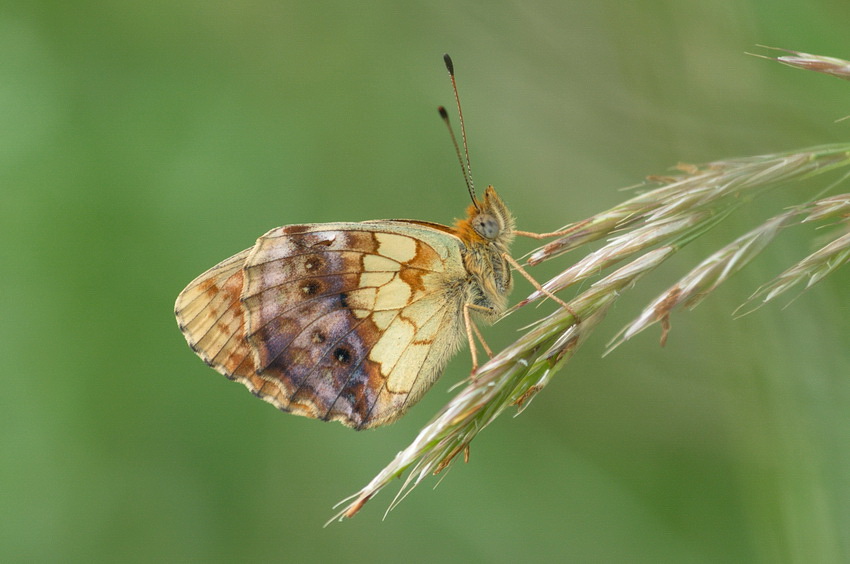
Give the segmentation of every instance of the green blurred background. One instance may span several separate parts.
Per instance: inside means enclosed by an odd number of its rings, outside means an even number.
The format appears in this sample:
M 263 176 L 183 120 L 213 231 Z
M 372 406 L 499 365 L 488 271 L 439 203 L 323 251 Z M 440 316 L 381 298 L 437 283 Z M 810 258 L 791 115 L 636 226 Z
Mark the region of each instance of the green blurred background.
M 454 55 L 477 181 L 496 185 L 525 230 L 545 231 L 602 210 L 628 196 L 617 190 L 676 164 L 787 150 L 848 139 L 850 84 L 745 55 L 760 43 L 850 59 L 847 0 L 512 2 L 215 2 L 26 2 L 13 0 L 0 7 L 0 227 L 3 383 L 0 434 L 0 561 L 72 561 L 515 562 L 838 562 L 850 558 L 850 279 L 847 267 L 783 309 L 787 299 L 736 321 L 730 314 L 755 288 L 812 249 L 812 230 L 791 229 L 754 264 L 692 313 L 676 315 L 666 349 L 651 330 L 602 359 L 606 343 L 647 301 L 703 256 L 794 199 L 762 201 L 700 241 L 625 297 L 590 341 L 519 418 L 503 417 L 473 443 L 471 463 L 456 465 L 435 490 L 430 479 L 382 521 L 392 490 L 377 496 L 354 520 L 322 528 L 334 503 L 367 483 L 448 399 L 448 388 L 469 371 L 469 354 L 459 353 L 436 388 L 402 421 L 367 433 L 282 414 L 208 368 L 187 347 L 171 315 L 175 296 L 193 277 L 278 224 L 407 217 L 450 223 L 468 204 L 455 157 L 435 107 L 453 102 L 440 54 Z M 533 310 L 485 331 L 493 346 L 509 344 Z M 543 279 L 574 258 L 534 270 Z M 807 198 L 825 179 L 802 188 Z M 521 240 L 516 256 L 534 246 Z M 521 281 L 514 298 L 529 290 Z

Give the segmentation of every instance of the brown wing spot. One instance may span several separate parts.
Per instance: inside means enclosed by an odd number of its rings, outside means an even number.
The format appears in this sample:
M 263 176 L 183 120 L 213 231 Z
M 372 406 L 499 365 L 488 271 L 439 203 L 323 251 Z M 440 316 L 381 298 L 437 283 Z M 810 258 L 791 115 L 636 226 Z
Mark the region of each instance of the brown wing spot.
M 311 335 L 311 341 L 316 344 L 320 344 L 325 342 L 326 338 L 325 334 L 318 330 L 315 330 Z
M 282 233 L 290 235 L 302 233 L 310 228 L 310 225 L 290 225 L 281 227 Z
M 337 347 L 333 352 L 334 358 L 341 364 L 350 364 L 352 357 L 351 351 L 345 347 Z
M 209 277 L 198 284 L 198 288 L 200 292 L 205 293 L 207 298 L 211 300 L 216 296 L 220 289 L 218 285 L 215 277 Z
M 320 257 L 315 255 L 309 255 L 304 262 L 304 269 L 308 272 L 312 272 L 321 271 L 324 266 L 324 263 Z
M 318 294 L 322 290 L 322 286 L 318 281 L 312 280 L 307 280 L 300 285 L 300 288 L 304 296 L 312 296 Z

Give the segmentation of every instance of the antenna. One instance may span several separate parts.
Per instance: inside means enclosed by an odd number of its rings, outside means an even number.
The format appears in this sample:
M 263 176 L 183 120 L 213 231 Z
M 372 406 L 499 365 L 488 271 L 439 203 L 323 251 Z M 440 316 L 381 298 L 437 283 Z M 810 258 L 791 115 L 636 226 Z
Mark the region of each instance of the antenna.
M 469 156 L 468 145 L 461 105 L 454 73 L 454 67 L 453 62 L 448 54 L 444 54 L 443 59 L 449 74 L 457 107 L 460 125 L 463 150 L 462 156 L 459 145 L 449 120 L 448 115 L 444 107 L 440 106 L 438 109 L 441 117 L 446 124 L 453 142 L 467 187 L 474 205 L 480 211 L 475 195 L 474 184 L 472 179 L 471 164 Z
M 447 112 L 443 106 L 439 106 L 438 111 L 440 115 L 447 127 L 461 167 L 462 174 L 464 179 L 474 206 L 480 212 L 477 201 L 475 197 L 474 187 L 473 187 L 467 171 L 468 164 L 465 164 L 454 132 L 451 126 Z

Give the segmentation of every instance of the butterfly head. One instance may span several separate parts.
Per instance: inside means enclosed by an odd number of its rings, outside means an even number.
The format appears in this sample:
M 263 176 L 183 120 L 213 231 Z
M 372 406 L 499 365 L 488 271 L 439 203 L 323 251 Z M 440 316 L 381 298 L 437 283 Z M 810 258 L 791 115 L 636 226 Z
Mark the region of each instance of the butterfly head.
M 467 218 L 456 221 L 456 231 L 459 237 L 469 245 L 493 245 L 502 250 L 506 251 L 514 237 L 514 218 L 492 186 L 488 186 L 482 199 L 477 198 L 467 209 Z

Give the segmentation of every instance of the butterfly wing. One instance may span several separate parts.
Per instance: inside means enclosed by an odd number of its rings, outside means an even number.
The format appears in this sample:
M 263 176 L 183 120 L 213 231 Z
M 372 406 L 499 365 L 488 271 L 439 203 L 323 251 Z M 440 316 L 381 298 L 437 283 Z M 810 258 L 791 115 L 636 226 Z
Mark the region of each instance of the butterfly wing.
M 284 411 L 326 420 L 336 420 L 358 429 L 387 424 L 402 415 L 432 385 L 463 337 L 462 311 L 467 289 L 459 239 L 442 226 L 402 221 L 320 224 L 276 228 L 260 238 L 253 249 L 230 258 L 191 283 L 178 300 L 178 318 L 190 344 L 206 362 Z M 204 321 L 187 320 L 197 310 Z M 234 298 L 237 286 L 242 286 L 238 299 Z
M 193 280 L 178 296 L 175 306 L 175 313 L 179 326 L 192 350 L 210 366 L 231 379 L 242 383 L 260 397 L 280 407 L 286 398 L 281 396 L 281 390 L 265 381 L 256 374 L 254 357 L 244 336 L 245 319 L 241 296 L 244 279 L 243 267 L 252 249 L 247 249 L 225 260 Z
M 240 299 L 243 283 L 242 269 L 251 249 L 247 249 L 225 260 L 193 280 L 179 295 L 175 307 L 175 314 L 180 328 L 184 333 L 191 348 L 208 364 L 218 370 L 231 374 L 240 373 L 250 352 L 245 341 L 238 336 L 244 331 L 244 321 Z

